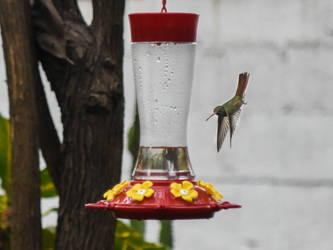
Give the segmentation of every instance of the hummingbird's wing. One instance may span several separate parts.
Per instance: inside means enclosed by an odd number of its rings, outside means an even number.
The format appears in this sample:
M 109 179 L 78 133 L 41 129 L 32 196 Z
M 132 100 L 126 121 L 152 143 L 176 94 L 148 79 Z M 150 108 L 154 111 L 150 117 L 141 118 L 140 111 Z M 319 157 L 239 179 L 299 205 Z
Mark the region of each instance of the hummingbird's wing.
M 228 119 L 230 126 L 230 148 L 232 144 L 232 137 L 235 130 L 237 126 L 239 119 L 241 111 L 241 109 L 238 110 L 232 114 L 227 114 Z
M 230 126 L 229 124 L 229 120 L 227 116 L 218 116 L 218 122 L 217 139 L 217 151 L 219 152 L 220 150 L 226 135 Z

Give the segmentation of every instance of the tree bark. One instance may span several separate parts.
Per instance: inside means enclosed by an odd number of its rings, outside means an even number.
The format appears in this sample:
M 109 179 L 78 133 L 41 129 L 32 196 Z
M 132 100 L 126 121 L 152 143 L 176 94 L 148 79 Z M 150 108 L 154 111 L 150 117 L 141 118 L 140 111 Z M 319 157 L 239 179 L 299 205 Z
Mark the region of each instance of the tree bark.
M 101 0 L 93 2 L 94 10 L 94 21 L 92 26 L 87 26 L 84 21 L 74 0 L 63 1 L 59 0 L 40 0 L 35 7 L 35 14 L 36 36 L 39 46 L 39 57 L 59 103 L 61 110 L 64 129 L 63 140 L 61 147 L 61 163 L 54 172 L 61 174 L 56 178 L 60 200 L 55 250 L 89 250 L 93 249 L 104 250 L 111 250 L 114 240 L 115 220 L 110 212 L 85 210 L 84 204 L 99 200 L 104 192 L 119 181 L 123 143 L 123 115 L 124 103 L 122 79 L 123 53 L 123 22 L 124 0 Z
M 98 200 L 102 197 L 103 192 L 119 182 L 123 143 L 123 116 L 124 102 L 122 81 L 123 51 L 123 22 L 124 0 L 93 0 L 94 20 L 90 27 L 85 23 L 78 8 L 76 0 L 36 0 L 33 13 L 34 28 L 34 37 L 38 44 L 37 55 L 40 60 L 57 98 L 61 110 L 64 129 L 62 145 L 57 136 L 51 119 L 38 73 L 34 50 L 31 46 L 29 10 L 28 1 L 0 0 L 1 21 L 8 76 L 13 142 L 13 206 L 24 210 L 14 210 L 12 228 L 13 249 L 40 249 L 39 177 L 36 133 L 39 135 L 39 144 L 60 197 L 60 201 L 55 250 L 71 250 L 112 249 L 114 240 L 115 220 L 110 213 L 89 211 L 84 208 L 84 204 Z
M 31 38 L 30 13 L 30 9 L 28 1 L 16 0 L 0 0 L 0 20 L 7 72 L 10 107 L 11 137 L 12 145 L 12 175 L 11 198 L 12 205 L 11 224 L 11 250 L 18 250 L 26 249 L 37 250 L 41 250 L 41 232 L 40 209 L 40 180 L 38 158 L 38 147 L 36 109 L 36 99 L 35 92 L 37 77 L 37 65 Z

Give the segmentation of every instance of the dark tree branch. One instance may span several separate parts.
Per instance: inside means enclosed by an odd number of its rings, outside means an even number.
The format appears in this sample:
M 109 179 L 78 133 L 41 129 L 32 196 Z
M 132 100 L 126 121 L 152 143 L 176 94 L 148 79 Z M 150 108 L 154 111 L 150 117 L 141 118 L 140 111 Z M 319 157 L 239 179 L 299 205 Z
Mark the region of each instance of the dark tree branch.
M 59 7 L 57 9 L 51 0 L 38 0 L 34 6 L 34 21 L 37 40 L 41 49 L 56 58 L 62 59 L 71 64 L 73 64 L 84 57 L 87 48 L 92 46 L 93 42 L 93 38 L 89 30 L 82 17 L 78 7 L 76 1 L 54 1 Z
M 77 0 L 53 0 L 52 1 L 53 4 L 63 19 L 64 20 L 69 20 L 79 22 L 85 23 L 79 9 L 78 6 Z M 39 1 L 44 1 L 46 0 L 36 0 Z M 51 0 L 47 0 L 47 1 L 51 1 Z
M 111 25 L 113 23 L 115 23 L 119 22 L 118 20 L 123 18 L 123 12 L 125 4 L 125 1 L 123 0 L 114 1 L 110 0 L 92 0 L 93 8 L 93 23 L 98 25 L 95 26 L 101 26 L 97 24 L 99 24 L 103 23 Z M 100 25 L 103 26 L 104 28 L 104 25 Z M 120 24 L 122 23 L 117 23 Z
M 68 9 L 64 8 L 65 4 L 61 1 L 53 1 L 59 6 L 58 9 L 63 13 L 58 12 L 50 0 L 39 0 L 35 7 L 36 12 L 35 19 L 37 39 L 42 51 L 41 59 L 45 71 L 57 95 L 58 101 L 65 95 L 70 95 L 77 89 L 73 86 L 62 87 L 63 84 L 73 71 L 79 69 L 72 68 L 70 64 L 75 65 L 83 65 L 85 69 L 93 74 L 99 74 L 103 80 L 91 82 L 90 92 L 86 99 L 87 109 L 92 110 L 99 106 L 106 111 L 110 105 L 109 101 L 112 95 L 122 94 L 122 68 L 115 65 L 122 65 L 123 45 L 122 35 L 123 31 L 122 25 L 124 6 L 124 1 L 101 1 L 94 5 L 100 12 L 99 22 L 98 27 L 94 27 L 97 23 L 93 24 L 92 29 L 86 26 L 84 22 L 79 21 L 72 17 L 64 21 L 67 12 L 70 10 L 78 15 L 75 4 L 70 2 L 66 5 Z M 103 2 L 105 9 L 98 5 Z M 105 13 L 108 8 L 111 8 L 106 16 Z M 53 31 L 46 27 L 55 27 Z M 116 74 L 109 74 L 113 72 L 114 70 Z M 63 14 L 64 18 L 59 17 Z
M 55 186 L 58 191 L 60 186 L 61 173 L 63 169 L 62 167 L 61 154 L 61 144 L 56 131 L 48 106 L 46 99 L 44 89 L 40 77 L 38 77 L 36 89 L 36 96 L 38 116 L 39 144 L 48 169 Z
M 114 39 L 110 38 L 117 36 L 122 36 L 123 32 L 123 17 L 125 4 L 125 0 L 93 0 L 93 16 L 92 29 L 96 35 L 96 39 L 99 43 L 98 44 L 99 49 L 106 49 L 110 51 L 117 58 L 121 57 L 124 51 L 114 50 L 114 48 L 119 46 L 118 42 Z
M 84 22 L 74 1 L 63 2 L 61 1 L 53 1 L 59 6 L 57 10 L 50 0 L 38 0 L 34 6 L 34 16 L 35 32 L 39 48 L 39 56 L 48 79 L 51 83 L 52 88 L 55 92 L 59 103 L 61 105 L 61 100 L 66 94 L 68 86 L 62 85 L 69 80 L 72 69 L 71 65 L 84 64 L 88 68 L 95 63 L 95 57 L 89 56 L 88 51 L 94 47 L 94 38 L 90 33 L 89 29 Z M 67 13 L 75 13 L 72 15 L 67 15 Z
M 123 20 L 125 1 L 123 0 L 93 0 L 93 21 L 91 27 L 92 30 L 96 39 L 96 52 L 99 56 L 100 63 L 102 64 L 102 68 L 106 71 L 113 72 L 112 79 L 105 79 L 106 81 L 101 82 L 105 85 L 103 88 L 108 90 L 107 93 L 109 96 L 120 95 L 123 93 L 122 86 L 122 67 L 118 66 L 123 64 Z M 102 77 L 107 74 L 103 73 Z
M 38 0 L 34 6 L 34 15 L 33 22 L 34 20 L 36 38 L 41 49 L 48 53 L 57 58 L 66 60 L 67 62 L 72 63 L 72 62 L 67 56 L 66 50 L 66 46 L 67 40 L 65 36 L 65 24 L 62 18 L 57 10 L 53 4 L 51 0 Z

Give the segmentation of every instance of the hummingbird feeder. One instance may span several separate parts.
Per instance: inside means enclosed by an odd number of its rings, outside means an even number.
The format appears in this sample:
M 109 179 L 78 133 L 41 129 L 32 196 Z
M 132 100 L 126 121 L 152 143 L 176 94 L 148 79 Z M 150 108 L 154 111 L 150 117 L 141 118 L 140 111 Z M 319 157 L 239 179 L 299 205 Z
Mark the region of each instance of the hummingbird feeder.
M 241 206 L 222 200 L 222 196 L 212 184 L 200 180 L 196 181 L 189 157 L 186 138 L 187 130 L 187 122 L 191 93 L 196 43 L 197 24 L 199 15 L 192 13 L 168 13 L 165 6 L 165 0 L 163 0 L 163 7 L 161 13 L 135 13 L 129 15 L 132 43 L 132 58 L 137 99 L 140 122 L 140 146 L 136 165 L 130 182 L 123 181 L 104 193 L 104 200 L 91 204 L 86 204 L 86 208 L 107 210 L 112 212 L 117 218 L 140 219 L 161 219 L 165 220 L 180 219 L 192 219 L 211 218 L 215 212 L 224 209 L 237 208 Z

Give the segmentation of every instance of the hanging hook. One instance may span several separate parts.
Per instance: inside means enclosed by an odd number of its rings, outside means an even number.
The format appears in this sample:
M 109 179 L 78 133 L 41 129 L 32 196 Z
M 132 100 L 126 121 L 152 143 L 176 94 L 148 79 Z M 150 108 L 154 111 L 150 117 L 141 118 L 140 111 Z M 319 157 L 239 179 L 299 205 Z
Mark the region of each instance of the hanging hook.
M 161 12 L 165 12 L 166 13 L 167 12 L 166 5 L 166 0 L 162 0 L 163 7 L 162 8 Z

